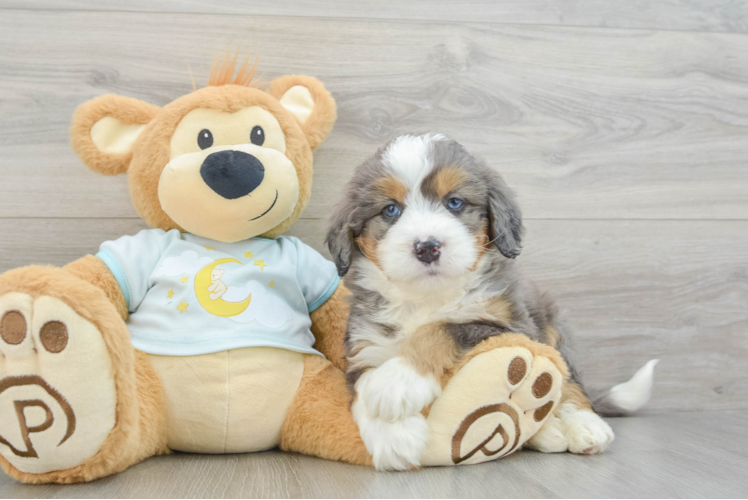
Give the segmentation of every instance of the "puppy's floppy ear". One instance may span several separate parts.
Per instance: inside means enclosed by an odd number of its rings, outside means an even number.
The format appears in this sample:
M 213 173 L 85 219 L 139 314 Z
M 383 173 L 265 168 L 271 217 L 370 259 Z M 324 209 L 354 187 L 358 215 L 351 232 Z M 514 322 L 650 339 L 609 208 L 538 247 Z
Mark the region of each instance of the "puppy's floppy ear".
M 350 268 L 354 246 L 354 238 L 355 224 L 353 223 L 355 215 L 355 204 L 347 193 L 335 208 L 330 220 L 330 226 L 325 240 L 329 250 L 334 260 L 340 276 L 345 276 Z
M 72 147 L 81 160 L 92 170 L 105 175 L 116 175 L 126 172 L 132 158 L 132 148 L 143 129 L 158 113 L 159 107 L 135 99 L 117 95 L 103 95 L 85 103 L 78 107 L 74 114 L 70 131 Z
M 273 81 L 268 92 L 278 100 L 294 117 L 301 127 L 313 151 L 317 149 L 330 133 L 337 117 L 335 101 L 319 80 L 310 76 L 300 75 L 287 75 Z
M 524 230 L 521 212 L 514 198 L 514 194 L 499 175 L 487 167 L 485 173 L 488 189 L 488 211 L 489 215 L 490 241 L 494 241 L 500 252 L 506 257 L 512 259 L 517 257 L 521 251 L 521 240 Z

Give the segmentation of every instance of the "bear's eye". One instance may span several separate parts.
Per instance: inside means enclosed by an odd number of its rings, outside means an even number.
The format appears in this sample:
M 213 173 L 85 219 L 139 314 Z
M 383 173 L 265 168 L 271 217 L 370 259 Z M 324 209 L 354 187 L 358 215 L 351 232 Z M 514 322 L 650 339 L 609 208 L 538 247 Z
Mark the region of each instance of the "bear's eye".
M 204 129 L 199 132 L 197 139 L 198 146 L 203 150 L 212 146 L 214 141 L 212 133 L 208 129 Z
M 265 136 L 263 128 L 259 126 L 254 126 L 250 134 L 250 139 L 251 143 L 258 146 L 262 146 L 265 140 Z

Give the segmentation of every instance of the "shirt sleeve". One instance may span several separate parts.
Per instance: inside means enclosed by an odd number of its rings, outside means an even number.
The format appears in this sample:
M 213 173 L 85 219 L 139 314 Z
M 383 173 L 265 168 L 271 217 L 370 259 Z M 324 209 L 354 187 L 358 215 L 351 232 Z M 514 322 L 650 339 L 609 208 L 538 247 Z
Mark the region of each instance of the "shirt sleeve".
M 124 296 L 128 311 L 135 312 L 151 286 L 150 279 L 152 273 L 166 249 L 173 241 L 181 239 L 181 233 L 177 230 L 172 230 L 168 232 L 158 229 L 144 230 L 133 236 L 124 236 L 116 240 L 103 243 L 96 255 L 110 270 L 114 276 Z
M 297 251 L 297 266 L 296 270 L 297 280 L 304 296 L 310 313 L 318 308 L 328 300 L 335 292 L 340 281 L 336 266 L 311 247 L 294 238 L 290 238 L 295 244 Z

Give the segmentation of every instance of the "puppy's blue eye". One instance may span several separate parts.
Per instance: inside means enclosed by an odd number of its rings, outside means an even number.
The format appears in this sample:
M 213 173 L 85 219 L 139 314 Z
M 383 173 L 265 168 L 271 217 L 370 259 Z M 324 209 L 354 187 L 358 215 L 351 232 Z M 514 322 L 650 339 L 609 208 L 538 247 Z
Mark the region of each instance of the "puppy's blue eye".
M 448 200 L 447 207 L 451 210 L 458 210 L 463 207 L 463 202 L 461 199 L 455 198 L 451 198 Z
M 389 217 L 394 217 L 399 216 L 401 212 L 399 208 L 395 205 L 389 205 L 384 208 L 382 212 L 384 216 Z

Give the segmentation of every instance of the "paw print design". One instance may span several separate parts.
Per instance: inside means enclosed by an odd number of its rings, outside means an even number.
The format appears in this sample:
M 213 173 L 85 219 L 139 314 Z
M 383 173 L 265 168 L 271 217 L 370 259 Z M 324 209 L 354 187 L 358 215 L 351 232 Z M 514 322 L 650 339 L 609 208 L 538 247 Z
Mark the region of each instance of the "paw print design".
M 97 452 L 115 424 L 116 393 L 110 357 L 101 333 L 94 324 L 84 318 L 59 299 L 47 296 L 34 297 L 21 293 L 13 292 L 0 296 L 0 455 L 21 472 L 40 473 L 69 468 L 80 464 Z
M 428 417 L 429 439 L 421 461 L 422 465 L 458 465 L 478 463 L 503 457 L 517 450 L 539 430 L 555 409 L 560 399 L 563 376 L 558 367 L 547 357 L 534 354 L 532 348 L 515 346 L 495 348 L 474 356 L 451 379 L 431 408 Z

